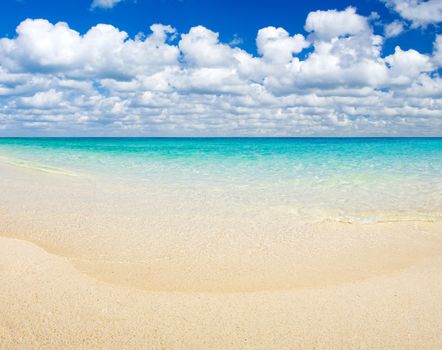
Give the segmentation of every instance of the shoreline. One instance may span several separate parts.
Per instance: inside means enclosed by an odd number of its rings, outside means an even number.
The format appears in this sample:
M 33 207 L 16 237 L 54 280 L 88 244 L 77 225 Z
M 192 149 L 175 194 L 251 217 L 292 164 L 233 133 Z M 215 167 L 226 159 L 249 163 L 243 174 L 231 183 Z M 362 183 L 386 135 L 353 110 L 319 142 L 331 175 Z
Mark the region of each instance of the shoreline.
M 161 188 L 139 193 L 139 188 L 118 187 L 89 179 L 73 178 L 0 166 L 4 176 L 1 190 L 7 205 L 0 208 L 0 214 L 3 218 L 0 228 L 0 235 L 29 241 L 58 256 L 67 257 L 78 270 L 100 280 L 122 286 L 144 290 L 199 292 L 233 292 L 295 289 L 301 287 L 314 287 L 361 280 L 409 266 L 423 257 L 442 255 L 442 242 L 438 239 L 437 232 L 442 232 L 442 222 L 410 221 L 364 224 L 329 221 L 313 222 L 299 222 L 297 217 L 284 210 L 269 210 L 265 207 L 237 206 L 229 208 L 230 203 L 204 198 L 197 203 L 197 194 L 190 199 L 180 191 L 170 193 Z
M 90 180 L 32 171 L 1 165 L 3 202 L 0 206 L 0 313 L 0 347 L 11 349 L 27 347 L 66 348 L 168 348 L 246 349 L 361 348 L 437 348 L 442 346 L 442 222 L 407 221 L 369 224 L 329 222 L 316 223 L 299 222 L 285 212 L 263 211 L 261 207 L 229 207 L 222 203 L 213 203 L 208 199 L 190 202 L 182 193 L 164 193 L 159 189 L 136 196 L 138 189 L 112 186 Z

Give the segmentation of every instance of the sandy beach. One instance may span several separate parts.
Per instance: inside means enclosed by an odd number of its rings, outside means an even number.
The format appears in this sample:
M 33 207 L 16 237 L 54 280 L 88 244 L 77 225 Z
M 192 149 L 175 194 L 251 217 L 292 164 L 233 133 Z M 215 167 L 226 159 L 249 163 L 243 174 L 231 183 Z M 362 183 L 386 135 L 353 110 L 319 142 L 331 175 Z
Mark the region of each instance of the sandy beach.
M 326 1 L 150 0 L 0 0 L 0 350 L 442 350 L 442 0 L 330 0 Z
M 346 223 L 327 220 L 313 223 L 301 222 L 286 210 L 256 205 L 231 207 L 224 193 L 191 191 L 107 184 L 85 176 L 64 176 L 0 163 L 1 182 L 0 227 L 0 349 L 42 348 L 51 349 L 97 348 L 204 349 L 368 349 L 436 349 L 442 347 L 442 226 L 440 222 L 420 221 L 383 222 L 370 224 Z

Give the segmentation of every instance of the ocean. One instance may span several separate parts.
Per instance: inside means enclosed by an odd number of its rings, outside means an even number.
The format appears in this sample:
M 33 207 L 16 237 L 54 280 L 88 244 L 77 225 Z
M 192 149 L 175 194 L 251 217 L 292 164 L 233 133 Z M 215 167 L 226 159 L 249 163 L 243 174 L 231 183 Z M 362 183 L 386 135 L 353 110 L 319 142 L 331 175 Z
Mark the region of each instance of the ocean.
M 257 203 L 283 209 L 307 220 L 337 220 L 347 222 L 368 222 L 414 220 L 438 221 L 442 219 L 442 138 L 0 138 L 0 160 L 20 167 L 52 173 L 58 176 L 92 177 L 129 186 L 146 184 L 157 187 L 216 192 L 230 199 L 229 205 Z

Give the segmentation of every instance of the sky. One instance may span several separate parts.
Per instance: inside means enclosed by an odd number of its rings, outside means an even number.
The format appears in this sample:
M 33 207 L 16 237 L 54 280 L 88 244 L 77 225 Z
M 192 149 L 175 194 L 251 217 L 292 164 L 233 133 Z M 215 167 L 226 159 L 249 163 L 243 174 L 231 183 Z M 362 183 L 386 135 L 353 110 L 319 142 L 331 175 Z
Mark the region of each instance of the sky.
M 442 136 L 442 0 L 330 0 L 302 1 L 276 0 L 270 1 L 232 0 L 1 0 L 0 5 L 0 136 Z

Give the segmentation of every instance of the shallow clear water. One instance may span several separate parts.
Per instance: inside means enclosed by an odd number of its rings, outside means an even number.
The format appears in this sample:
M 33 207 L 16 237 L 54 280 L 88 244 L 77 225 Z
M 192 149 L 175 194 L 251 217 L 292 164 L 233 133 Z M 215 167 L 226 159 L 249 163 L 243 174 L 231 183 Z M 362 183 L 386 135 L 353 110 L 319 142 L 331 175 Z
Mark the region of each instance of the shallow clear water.
M 56 173 L 62 175 L 101 176 L 111 180 L 193 188 L 224 191 L 240 201 L 245 198 L 284 208 L 333 211 L 343 220 L 351 221 L 365 211 L 380 218 L 387 217 L 400 220 L 417 218 L 422 219 L 440 220 L 442 207 L 442 138 L 109 138 L 0 138 L 0 159 L 18 165 Z

